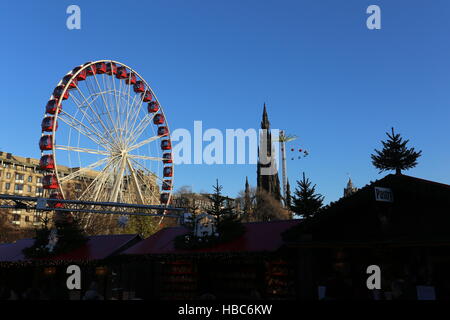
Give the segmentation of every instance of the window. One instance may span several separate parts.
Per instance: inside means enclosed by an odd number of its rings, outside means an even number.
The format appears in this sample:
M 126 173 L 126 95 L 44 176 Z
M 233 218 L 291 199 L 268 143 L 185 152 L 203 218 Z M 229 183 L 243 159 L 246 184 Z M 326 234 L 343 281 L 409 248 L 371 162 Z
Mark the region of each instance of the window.
M 23 191 L 23 186 L 24 188 L 23 184 L 15 184 L 15 191 Z
M 36 187 L 36 195 L 38 196 L 42 196 L 43 194 L 43 188 Z
M 24 179 L 24 174 L 20 174 L 16 173 L 15 178 L 17 180 L 23 181 Z
M 37 177 L 37 183 L 42 183 L 42 177 Z
M 14 214 L 13 217 L 13 221 L 20 221 L 20 214 Z
M 27 190 L 28 192 L 32 192 L 32 187 L 31 186 L 27 186 Z
M 10 183 L 5 183 L 5 190 L 9 190 L 10 188 Z
M 30 175 L 27 180 L 27 181 L 31 183 L 33 181 L 33 177 Z
M 29 216 L 25 216 L 25 222 L 29 222 L 30 220 L 29 221 Z
M 11 178 L 11 174 L 9 171 L 6 175 L 6 178 L 9 179 Z

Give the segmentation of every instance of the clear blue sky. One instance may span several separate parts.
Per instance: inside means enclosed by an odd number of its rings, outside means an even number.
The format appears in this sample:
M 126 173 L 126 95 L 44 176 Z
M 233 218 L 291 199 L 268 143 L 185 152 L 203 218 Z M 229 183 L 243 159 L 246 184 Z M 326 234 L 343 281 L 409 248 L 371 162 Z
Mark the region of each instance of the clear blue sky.
M 309 158 L 288 162 L 291 183 L 305 171 L 328 202 L 340 198 L 349 172 L 357 187 L 382 177 L 370 162 L 370 154 L 392 125 L 424 153 L 417 167 L 407 174 L 450 184 L 450 40 L 450 1 L 422 1 L 342 0 L 248 1 L 223 0 L 153 1 L 0 1 L 1 58 L 0 96 L 2 121 L 0 149 L 20 155 L 39 157 L 37 142 L 45 104 L 55 85 L 68 70 L 87 61 L 108 58 L 124 62 L 139 71 L 151 85 L 165 109 L 171 128 L 193 128 L 193 120 L 202 120 L 204 128 L 256 128 L 260 122 L 263 102 L 267 103 L 272 127 L 283 129 L 300 138 L 291 146 L 310 150 Z M 256 167 L 251 165 L 179 165 L 176 170 L 176 186 L 192 185 L 196 191 L 208 190 L 218 176 L 226 194 L 233 196 L 243 188 L 246 174 L 252 184 L 256 184 Z M 82 12 L 82 29 L 69 31 L 66 27 L 66 7 L 71 4 L 80 5 Z M 366 8 L 372 4 L 380 5 L 382 12 L 382 29 L 373 31 L 366 29 Z

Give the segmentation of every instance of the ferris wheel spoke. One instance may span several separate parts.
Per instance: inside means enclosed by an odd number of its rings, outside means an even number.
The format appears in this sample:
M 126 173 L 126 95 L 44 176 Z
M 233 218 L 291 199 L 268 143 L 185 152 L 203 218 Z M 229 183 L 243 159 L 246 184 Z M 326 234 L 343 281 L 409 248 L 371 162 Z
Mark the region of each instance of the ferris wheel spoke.
M 76 95 L 71 95 L 71 97 L 74 102 L 76 106 L 78 111 L 82 113 L 84 118 L 88 121 L 93 131 L 99 133 L 101 132 L 101 128 L 99 128 L 94 124 L 100 122 L 91 118 L 89 114 L 86 111 L 87 106 L 82 104 L 83 103 L 74 96 Z M 68 114 L 68 113 L 62 110 L 61 113 L 69 115 Z M 75 119 L 75 116 L 73 116 L 71 117 Z
M 138 180 L 134 169 L 129 159 L 127 159 L 127 164 L 130 172 L 133 179 L 133 182 L 139 197 L 141 204 L 144 204 L 144 197 L 143 197 L 141 188 L 140 188 Z
M 130 158 L 146 160 L 159 161 L 163 161 L 167 159 L 160 157 L 144 156 L 140 155 L 128 154 L 128 155 Z
M 131 109 L 132 112 L 134 107 L 136 110 L 137 111 L 133 114 L 132 115 L 130 119 L 130 124 L 132 124 L 128 127 L 133 128 L 134 128 L 136 124 L 136 122 L 142 109 L 142 108 L 139 107 L 142 105 L 144 97 L 144 94 L 142 94 L 140 98 L 139 100 L 138 98 L 136 105 L 133 104 L 133 105 Z
M 94 78 L 96 83 L 99 90 L 98 94 L 99 93 L 101 95 L 102 99 L 104 105 L 106 110 L 107 110 L 109 119 L 112 124 L 113 122 L 112 117 L 110 113 L 109 112 L 108 104 L 105 98 L 104 93 L 108 93 L 113 91 L 111 90 L 106 90 L 106 91 L 101 88 L 100 85 L 99 81 L 98 81 L 96 73 L 94 73 Z M 103 76 L 103 83 L 105 87 L 106 87 L 104 79 L 104 74 Z M 109 98 L 109 95 L 108 96 Z
M 103 110 L 102 105 L 103 101 L 100 98 L 104 95 L 103 94 L 107 95 L 113 93 L 112 90 L 108 90 L 103 88 L 99 88 L 97 93 L 94 87 L 94 84 L 91 84 L 92 80 L 88 78 L 85 82 L 87 88 L 89 92 L 89 97 L 92 98 L 92 103 L 93 107 L 95 107 L 96 111 L 100 116 L 105 114 L 105 113 L 101 111 Z M 105 124 L 109 129 L 108 121 L 109 120 L 105 119 Z M 98 102 L 96 103 L 93 102 Z
M 97 116 L 98 121 L 105 131 L 111 138 L 113 141 L 114 139 L 112 135 L 111 136 L 110 128 L 107 127 L 99 115 L 98 112 L 94 111 L 94 109 L 91 104 L 81 91 L 77 85 L 76 88 L 78 91 L 78 92 L 83 99 L 87 104 L 87 105 L 93 114 Z M 108 112 L 109 117 L 110 115 L 109 110 L 110 109 L 106 108 Z
M 116 88 L 116 84 L 115 77 L 113 74 L 111 77 L 110 75 L 111 84 L 112 82 L 111 89 L 112 89 L 114 94 L 113 94 L 111 106 L 111 114 L 113 115 L 115 111 L 116 115 L 115 119 L 112 123 L 115 129 L 118 141 L 122 139 L 122 133 L 118 131 L 118 128 L 120 128 L 120 112 L 118 99 L 119 95 L 119 93 Z M 110 62 L 111 66 L 111 70 L 112 68 L 112 62 Z M 111 115 L 112 119 L 114 118 Z
M 61 183 L 72 180 L 78 177 L 84 173 L 94 169 L 95 168 L 109 161 L 109 158 L 103 158 L 87 166 L 75 171 L 64 177 L 62 177 L 59 179 Z
M 132 88 L 131 82 L 132 72 L 130 69 L 129 72 L 128 80 L 130 84 L 128 86 L 127 96 L 126 111 L 126 115 L 124 121 L 124 127 L 125 131 L 126 132 L 128 131 L 128 117 L 130 112 L 129 108 L 130 104 L 129 105 L 130 100 L 131 86 Z M 134 96 L 133 101 L 134 103 L 134 98 L 137 96 Z M 125 132 L 125 136 L 126 136 L 126 134 Z
M 143 171 L 148 172 L 149 175 L 153 176 L 157 179 L 162 183 L 164 183 L 164 179 L 161 178 L 149 170 L 144 166 L 140 163 L 134 159 L 132 158 L 130 158 L 131 161 Z
M 123 177 L 126 166 L 127 161 L 127 157 L 125 156 L 121 159 L 120 163 L 120 167 L 118 172 L 119 173 L 115 175 L 115 179 L 110 199 L 111 202 L 116 202 L 123 182 Z
M 91 191 L 95 186 L 99 186 L 99 181 L 103 181 L 103 179 L 107 178 L 108 172 L 107 172 L 113 164 L 115 162 L 116 158 L 111 158 L 105 166 L 100 172 L 93 180 L 84 191 L 80 197 L 80 199 L 85 199 L 86 194 L 96 194 Z
M 127 140 L 127 143 L 132 145 L 133 144 L 137 141 L 144 131 L 148 126 L 148 124 L 152 121 L 156 114 L 154 113 L 150 116 L 147 114 L 140 122 L 129 134 L 129 136 Z
M 61 111 L 61 113 L 59 117 L 61 121 L 62 121 L 72 128 L 76 130 L 80 133 L 88 138 L 98 145 L 109 145 L 109 142 L 103 138 L 100 134 L 84 124 L 82 122 L 68 114 L 68 113 Z M 66 119 L 66 117 L 68 118 L 70 119 Z
M 123 142 L 123 133 L 124 132 L 119 129 L 122 128 L 121 111 L 122 102 L 121 104 L 122 96 L 121 94 L 122 90 L 122 80 L 121 82 L 119 78 L 119 89 L 117 92 L 116 87 L 116 82 L 115 77 L 112 77 L 113 82 L 114 86 L 116 102 L 116 114 L 117 112 L 116 119 L 116 125 L 119 130 L 119 134 L 118 138 Z
M 116 130 L 116 133 L 117 139 L 120 139 L 120 135 L 117 129 L 119 127 L 118 118 L 119 112 L 118 107 L 117 96 L 117 92 L 115 84 L 115 77 L 116 76 L 112 75 L 109 77 L 110 81 L 110 87 L 113 92 L 113 94 L 111 98 L 111 113 L 109 109 L 108 108 L 109 115 L 110 113 L 111 121 L 113 126 Z M 115 111 L 116 115 L 115 120 L 113 116 Z M 110 62 L 111 69 L 112 71 L 112 62 Z
M 158 197 L 153 190 L 152 185 L 157 186 L 156 182 L 155 180 L 157 179 L 152 180 L 152 177 L 155 177 L 153 173 L 147 170 L 147 174 L 144 174 L 145 171 L 141 169 L 136 169 L 138 170 L 134 170 L 135 174 L 136 177 L 139 182 L 140 180 L 142 184 L 147 186 L 150 185 L 150 187 L 146 187 L 146 197 L 144 198 L 149 198 L 155 200 L 155 203 L 159 201 Z
M 94 186 L 93 195 L 93 201 L 105 201 L 107 198 L 109 189 L 104 187 L 104 186 L 111 177 L 111 173 L 109 173 L 109 172 L 104 174 L 98 183 Z
M 141 147 L 153 141 L 160 139 L 165 136 L 160 136 L 156 135 L 158 136 L 153 136 L 140 142 L 139 143 L 134 145 L 129 148 L 128 152 L 132 151 Z
M 105 126 L 105 125 L 99 116 L 99 112 L 93 111 L 92 107 L 89 107 L 89 106 L 85 104 L 84 106 L 73 94 L 72 96 L 73 100 L 77 106 L 77 110 L 81 112 L 85 118 L 92 128 L 92 130 L 96 132 L 97 136 L 101 137 L 103 141 L 104 139 L 105 144 L 111 145 L 111 142 L 114 141 L 109 128 Z M 88 114 L 94 114 L 96 115 L 98 120 L 92 119 L 90 115 Z M 98 128 L 95 124 L 95 123 L 100 124 L 100 128 Z M 86 112 L 86 108 L 90 108 L 90 112 Z M 108 141 L 107 139 L 109 135 L 110 139 Z
M 71 151 L 85 153 L 96 154 L 101 155 L 105 155 L 107 156 L 111 154 L 107 151 L 103 151 L 85 148 L 78 147 L 74 147 L 61 145 L 55 145 L 55 147 L 53 148 L 60 150 Z
M 139 106 L 136 104 L 139 102 L 139 98 L 136 100 L 137 95 L 134 95 L 132 100 L 130 104 L 129 105 L 127 114 L 125 122 L 125 127 L 127 130 L 128 133 L 128 129 L 133 128 L 131 127 L 132 117 L 133 117 L 132 112 L 134 107 L 138 108 Z M 130 84 L 129 93 L 131 90 L 131 86 Z M 130 116 L 131 114 L 131 118 Z

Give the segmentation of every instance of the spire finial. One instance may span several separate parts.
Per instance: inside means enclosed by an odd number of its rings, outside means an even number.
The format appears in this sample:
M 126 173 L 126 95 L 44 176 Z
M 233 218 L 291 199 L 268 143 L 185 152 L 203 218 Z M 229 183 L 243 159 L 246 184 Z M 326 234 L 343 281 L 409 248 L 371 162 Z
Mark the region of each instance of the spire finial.
M 270 123 L 268 119 L 266 104 L 264 101 L 263 111 L 263 115 L 261 124 L 261 128 L 264 129 L 269 129 L 270 127 Z

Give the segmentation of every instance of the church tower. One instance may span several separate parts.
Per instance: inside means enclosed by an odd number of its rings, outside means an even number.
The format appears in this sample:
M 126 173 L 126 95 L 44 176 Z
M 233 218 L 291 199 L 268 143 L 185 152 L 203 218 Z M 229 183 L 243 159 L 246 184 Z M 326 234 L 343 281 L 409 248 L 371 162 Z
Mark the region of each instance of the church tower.
M 276 170 L 275 160 L 272 156 L 273 147 L 272 143 L 272 139 L 270 131 L 270 123 L 268 117 L 266 108 L 266 104 L 264 102 L 263 114 L 261 124 L 261 129 L 263 129 L 260 139 L 260 144 L 258 148 L 257 180 L 257 190 L 259 191 L 263 190 L 274 197 L 276 200 L 281 201 L 280 184 L 278 174 Z M 270 162 L 265 161 L 261 162 L 259 151 L 263 144 L 266 146 L 261 150 L 267 150 L 267 158 Z M 262 174 L 261 169 L 264 168 L 270 168 L 271 166 L 275 169 L 275 173 L 271 175 L 266 174 Z
M 346 188 L 344 188 L 344 197 L 345 197 L 349 196 L 359 190 L 357 189 L 359 188 L 354 187 L 352 181 L 350 177 L 349 179 Z

